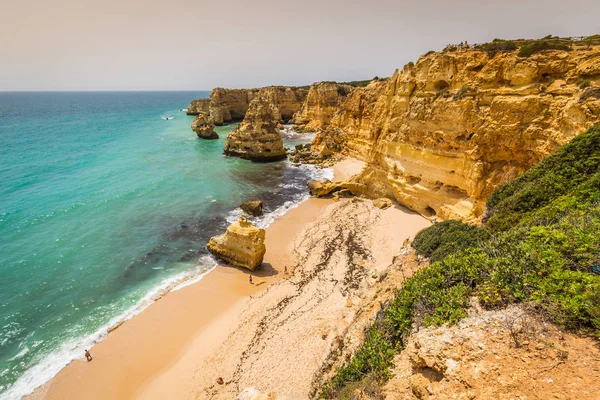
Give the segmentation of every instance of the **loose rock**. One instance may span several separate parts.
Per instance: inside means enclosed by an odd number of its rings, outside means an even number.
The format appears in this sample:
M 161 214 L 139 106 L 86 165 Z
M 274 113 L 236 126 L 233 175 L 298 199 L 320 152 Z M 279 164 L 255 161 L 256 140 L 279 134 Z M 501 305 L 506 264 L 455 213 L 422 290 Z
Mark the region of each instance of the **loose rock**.
M 246 213 L 253 216 L 259 216 L 263 214 L 263 202 L 259 200 L 254 200 L 256 201 L 249 201 L 244 203 L 240 205 L 240 208 Z

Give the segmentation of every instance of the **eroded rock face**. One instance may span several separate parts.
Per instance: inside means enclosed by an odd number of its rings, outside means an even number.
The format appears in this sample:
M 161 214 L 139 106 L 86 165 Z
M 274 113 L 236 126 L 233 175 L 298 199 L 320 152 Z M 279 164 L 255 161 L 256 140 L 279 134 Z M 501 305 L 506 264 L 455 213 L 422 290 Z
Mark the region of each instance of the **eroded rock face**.
M 491 56 L 482 51 L 466 50 L 422 56 L 415 65 L 408 65 L 400 72 L 396 71 L 389 81 L 374 81 L 369 86 L 352 89 L 327 130 L 338 135 L 343 143 L 343 152 L 366 161 L 367 165 L 358 180 L 368 186 L 370 197 L 389 197 L 425 216 L 442 218 L 476 219 L 483 213 L 485 202 L 494 189 L 528 169 L 600 120 L 600 99 L 593 95 L 583 96 L 582 81 L 592 86 L 600 86 L 600 76 L 594 72 L 600 64 L 600 48 L 566 51 L 548 51 L 525 58 L 518 58 L 515 51 Z
M 578 398 L 595 398 L 600 385 L 591 365 L 597 364 L 598 349 L 585 338 L 562 332 L 555 326 L 517 306 L 511 306 L 502 311 L 484 311 L 477 307 L 470 311 L 470 316 L 455 325 L 423 328 L 410 335 L 403 350 L 395 357 L 390 379 L 384 388 L 385 400 L 438 399 L 442 400 L 461 399 L 573 398 L 573 382 L 578 381 Z
M 259 216 L 263 214 L 263 202 L 259 200 L 254 200 L 256 201 L 249 201 L 241 204 L 240 207 L 245 213 L 254 216 Z
M 292 119 L 293 115 L 300 110 L 309 90 L 297 87 L 273 86 L 269 87 L 248 89 L 236 89 L 216 88 L 211 92 L 210 99 L 200 99 L 192 101 L 188 109 L 188 115 L 196 115 L 200 112 L 205 112 L 209 114 L 215 125 L 221 125 L 228 122 L 236 121 L 240 121 L 244 118 L 252 100 L 260 93 L 264 93 L 277 108 L 279 110 L 280 118 L 286 122 Z
M 208 114 L 208 113 L 203 112 L 198 113 L 191 126 L 192 130 L 197 133 L 198 137 L 204 139 L 217 139 L 219 138 L 218 134 L 214 130 L 215 126 Z
M 186 111 L 187 115 L 197 115 L 202 112 L 209 113 L 210 99 L 196 99 L 191 102 Z
M 239 220 L 231 224 L 227 229 L 225 234 L 212 237 L 207 245 L 207 249 L 215 256 L 233 265 L 246 268 L 254 271 L 262 262 L 266 249 L 264 244 L 265 238 L 265 230 L 253 226 L 244 216 L 240 216 Z
M 272 99 L 266 94 L 262 93 L 252 101 L 244 119 L 237 128 L 230 132 L 227 137 L 224 149 L 226 155 L 234 156 L 260 162 L 280 160 L 286 158 L 286 150 L 283 145 L 283 140 L 278 125 L 280 118 L 280 114 L 278 108 L 273 104 Z
M 326 128 L 329 124 L 348 94 L 353 90 L 352 86 L 341 84 L 334 82 L 321 82 L 311 85 L 309 90 L 306 99 L 298 113 L 294 117 L 295 128 L 299 131 L 317 131 Z
M 366 194 L 368 190 L 367 186 L 352 180 L 348 180 L 339 182 L 333 182 L 326 178 L 321 180 L 309 181 L 307 186 L 311 195 L 317 197 L 323 197 L 334 193 L 341 192 L 343 197 L 347 197 L 348 192 L 355 196 L 360 196 Z
M 386 209 L 393 206 L 393 204 L 391 200 L 387 198 L 379 198 L 373 200 L 373 205 L 378 208 L 382 209 Z
M 256 96 L 258 89 L 234 89 L 216 88 L 212 90 L 210 97 L 210 102 L 209 113 L 215 124 L 216 125 L 221 125 L 226 122 L 237 121 L 242 120 L 247 112 L 251 100 Z

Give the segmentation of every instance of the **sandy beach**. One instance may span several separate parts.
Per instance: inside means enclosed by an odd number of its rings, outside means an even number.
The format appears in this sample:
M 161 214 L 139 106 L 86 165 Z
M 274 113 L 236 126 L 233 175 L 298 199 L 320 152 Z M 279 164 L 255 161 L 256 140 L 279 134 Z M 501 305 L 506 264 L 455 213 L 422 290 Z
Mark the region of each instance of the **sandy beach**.
M 430 224 L 420 216 L 397 206 L 383 211 L 373 206 L 370 200 L 354 199 L 333 200 L 311 198 L 275 221 L 267 230 L 266 241 L 267 251 L 263 266 L 254 274 L 254 285 L 248 283 L 248 271 L 227 266 L 219 266 L 197 283 L 168 294 L 114 331 L 91 349 L 94 360 L 88 363 L 81 359 L 73 361 L 54 378 L 27 398 L 36 399 L 132 399 L 232 399 L 243 389 L 250 386 L 299 398 L 305 396 L 339 336 L 344 334 L 360 308 L 361 298 L 398 252 L 404 240 Z M 334 167 L 335 180 L 345 180 L 361 170 L 362 162 L 346 159 Z M 218 385 L 215 379 L 222 376 L 226 384 Z

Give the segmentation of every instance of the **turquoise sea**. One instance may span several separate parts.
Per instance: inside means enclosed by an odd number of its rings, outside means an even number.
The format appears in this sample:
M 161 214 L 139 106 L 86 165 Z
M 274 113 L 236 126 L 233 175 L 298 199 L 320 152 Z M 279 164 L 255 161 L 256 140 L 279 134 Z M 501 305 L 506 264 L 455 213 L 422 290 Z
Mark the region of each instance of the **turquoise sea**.
M 208 97 L 208 92 L 82 92 L 76 93 L 0 93 L 0 398 L 16 399 L 48 380 L 72 359 L 83 355 L 83 349 L 102 339 L 110 327 L 142 310 L 166 289 L 174 289 L 198 279 L 216 264 L 204 249 L 208 238 L 223 231 L 239 212 L 238 206 L 243 200 L 264 199 L 267 215 L 254 221 L 263 227 L 308 196 L 305 185 L 308 180 L 326 175 L 331 171 L 292 167 L 288 161 L 260 164 L 222 155 L 224 137 L 235 125 L 216 127 L 221 139 L 214 141 L 199 140 L 189 127 L 194 118 L 181 111 L 193 98 Z M 284 135 L 286 146 L 308 141 L 309 137 Z

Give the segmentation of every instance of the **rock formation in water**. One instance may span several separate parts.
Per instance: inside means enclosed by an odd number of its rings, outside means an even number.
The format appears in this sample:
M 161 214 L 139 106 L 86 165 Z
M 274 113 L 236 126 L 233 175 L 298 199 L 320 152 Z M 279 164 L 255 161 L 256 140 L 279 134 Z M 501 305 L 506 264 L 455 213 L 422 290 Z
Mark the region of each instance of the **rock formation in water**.
M 256 201 L 251 201 L 245 202 L 240 205 L 240 208 L 247 214 L 254 216 L 259 216 L 263 214 L 263 202 L 259 200 L 254 200 Z
M 224 150 L 225 155 L 234 156 L 260 162 L 280 160 L 286 158 L 286 150 L 283 145 L 283 140 L 278 126 L 280 118 L 280 113 L 278 109 L 274 104 L 268 94 L 262 93 L 252 101 L 244 119 L 239 126 L 229 133 L 226 139 Z
M 209 113 L 211 117 L 216 125 L 221 125 L 226 122 L 238 121 L 243 119 L 248 109 L 250 103 L 258 91 L 258 89 L 232 89 L 216 88 L 211 92 L 210 99 L 210 106 Z
M 246 268 L 254 271 L 262 262 L 266 249 L 264 244 L 265 238 L 265 230 L 253 226 L 244 216 L 240 216 L 239 220 L 231 224 L 227 229 L 225 234 L 212 237 L 207 245 L 207 249 L 215 256 L 233 265 Z
M 210 99 L 196 99 L 198 100 L 193 100 L 190 104 L 187 109 L 187 115 L 197 115 L 201 112 L 209 113 L 210 101 Z
M 307 89 L 298 87 L 270 86 L 270 87 L 247 89 L 234 89 L 216 88 L 211 92 L 210 99 L 203 99 L 193 100 L 189 106 L 187 113 L 190 115 L 196 115 L 201 112 L 205 112 L 209 114 L 215 125 L 221 125 L 228 122 L 236 121 L 240 121 L 244 118 L 252 100 L 260 93 L 266 93 L 272 103 L 276 106 L 279 111 L 281 119 L 285 122 L 291 121 L 295 113 L 299 111 L 308 93 Z
M 203 112 L 198 113 L 191 126 L 192 130 L 197 133 L 198 137 L 204 139 L 217 139 L 219 138 L 218 134 L 214 130 L 215 126 L 208 114 L 209 113 Z
M 368 185 L 370 197 L 388 197 L 426 216 L 472 220 L 482 215 L 486 198 L 500 184 L 515 177 L 600 120 L 600 99 L 594 94 L 600 83 L 600 48 L 592 47 L 566 51 L 552 50 L 535 54 L 528 58 L 518 57 L 516 51 L 491 54 L 477 50 L 431 53 L 395 72 L 391 79 L 373 81 L 366 87 L 353 88 L 325 131 L 317 136 L 316 143 L 327 136 L 337 137 L 343 152 L 368 162 L 358 181 Z M 301 113 L 310 116 L 309 96 Z M 320 123 L 319 116 L 313 121 L 306 121 L 307 126 Z M 313 114 L 317 115 L 319 107 L 315 106 Z
M 297 131 L 303 131 L 314 132 L 326 128 L 329 124 L 334 116 L 339 110 L 341 105 L 352 89 L 350 85 L 333 82 L 320 82 L 310 86 L 306 99 L 301 108 L 295 116 L 293 122 Z

